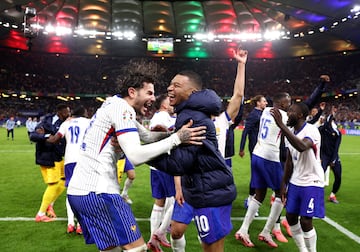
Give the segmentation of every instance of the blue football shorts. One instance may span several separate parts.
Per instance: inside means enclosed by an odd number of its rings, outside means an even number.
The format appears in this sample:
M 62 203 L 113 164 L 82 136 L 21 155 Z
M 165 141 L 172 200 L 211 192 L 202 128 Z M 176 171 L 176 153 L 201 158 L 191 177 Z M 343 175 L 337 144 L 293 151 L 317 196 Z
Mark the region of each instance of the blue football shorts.
M 259 189 L 270 188 L 273 190 L 280 190 L 283 174 L 283 168 L 280 162 L 270 161 L 260 157 L 253 154 L 251 160 L 251 187 Z
M 163 198 L 175 196 L 175 190 L 174 177 L 164 172 L 157 170 L 150 169 L 151 187 L 152 193 L 152 197 L 156 199 L 163 199 Z
M 285 206 L 287 213 L 295 214 L 300 216 L 313 217 L 324 218 L 325 214 L 324 199 L 324 187 L 308 186 L 297 186 L 290 183 L 288 187 L 286 206 Z
M 68 187 L 68 184 L 73 174 L 74 169 L 76 164 L 76 162 L 72 162 L 74 163 L 69 163 L 65 165 L 65 186 Z
M 134 170 L 135 169 L 132 163 L 126 158 L 125 160 L 124 171 L 125 172 L 129 171 L 130 170 Z
M 233 227 L 231 221 L 231 214 L 232 206 L 231 204 L 217 207 L 195 208 L 185 202 L 183 206 L 180 206 L 176 201 L 175 203 L 173 215 L 171 219 L 177 222 L 183 223 L 188 225 L 191 221 L 193 219 L 198 231 L 198 234 L 202 242 L 209 244 L 213 243 L 223 238 L 230 233 Z
M 123 246 L 137 240 L 142 236 L 131 209 L 127 203 L 123 200 L 119 194 L 96 194 L 92 192 L 87 195 L 83 196 L 68 195 L 68 199 L 74 213 L 81 225 L 85 241 L 87 244 L 91 244 L 95 243 L 99 250 L 104 250 L 110 247 Z

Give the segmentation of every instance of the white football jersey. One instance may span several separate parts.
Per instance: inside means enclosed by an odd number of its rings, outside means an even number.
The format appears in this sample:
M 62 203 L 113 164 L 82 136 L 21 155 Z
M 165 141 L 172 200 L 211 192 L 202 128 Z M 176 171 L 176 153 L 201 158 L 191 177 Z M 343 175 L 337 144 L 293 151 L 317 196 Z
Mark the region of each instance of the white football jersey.
M 152 130 L 152 128 L 158 125 L 160 125 L 167 129 L 169 131 L 170 131 L 174 130 L 176 119 L 176 117 L 172 116 L 166 111 L 157 111 L 153 116 L 150 121 L 150 125 L 149 126 L 150 130 Z M 150 165 L 150 169 L 155 170 L 156 170 L 156 168 L 151 166 Z
M 253 153 L 254 154 L 267 160 L 276 162 L 280 162 L 280 153 L 281 131 L 277 125 L 273 117 L 270 113 L 271 107 L 266 107 L 263 112 L 260 119 L 259 131 L 256 145 L 255 145 Z M 282 122 L 286 125 L 288 118 L 287 114 L 284 110 L 279 110 L 282 116 Z
M 168 131 L 172 131 L 173 130 L 175 125 L 176 117 L 172 117 L 168 112 L 164 111 L 159 111 L 155 113 L 150 121 L 150 125 L 149 126 L 150 130 L 154 127 L 158 125 L 161 125 L 165 127 Z
M 229 128 L 233 123 L 231 119 L 228 115 L 226 111 L 223 111 L 219 116 L 215 117 L 214 122 L 216 130 L 216 134 L 218 143 L 218 148 L 222 156 L 225 157 L 225 153 L 226 141 L 227 133 L 229 129 Z
M 83 140 L 85 131 L 89 124 L 90 119 L 83 117 L 78 117 L 76 118 L 71 118 L 62 123 L 57 133 L 63 138 L 64 136 L 66 140 L 66 147 L 65 151 L 64 164 L 72 163 L 77 162 L 78 159 L 80 146 Z
M 101 193 L 108 193 L 119 194 L 120 190 L 119 184 L 117 178 L 117 162 L 121 154 L 115 151 L 115 147 L 111 145 L 111 137 L 120 134 L 128 132 L 137 131 L 135 122 L 136 118 L 136 111 L 124 100 L 118 96 L 114 96 L 106 99 L 90 121 L 88 128 L 86 130 L 83 142 L 80 149 L 80 156 L 69 184 L 68 189 L 68 194 L 75 195 L 86 195 L 90 192 Z
M 150 143 L 142 145 L 140 138 L 139 131 L 137 127 L 139 123 L 136 120 L 136 113 L 133 107 L 129 105 L 126 101 L 118 96 L 114 96 L 107 99 L 97 111 L 89 123 L 89 125 L 85 132 L 84 139 L 81 145 L 79 159 L 76 166 L 68 187 L 68 194 L 75 195 L 87 195 L 89 192 L 115 194 L 119 194 L 120 190 L 117 175 L 117 161 L 124 153 L 131 163 L 136 166 L 146 162 L 157 156 L 168 152 L 173 148 L 181 144 L 178 134 L 173 134 L 168 137 L 161 140 Z M 111 140 L 113 136 L 116 136 L 120 146 L 113 146 Z
M 298 151 L 286 140 L 285 142 L 290 152 L 292 158 L 293 166 L 293 173 L 290 179 L 290 183 L 299 186 L 311 186 L 324 187 L 324 171 L 321 165 L 320 154 L 321 136 L 316 126 L 308 123 L 305 123 L 301 130 L 295 134 L 300 139 L 309 138 L 313 143 L 313 147 L 303 152 Z

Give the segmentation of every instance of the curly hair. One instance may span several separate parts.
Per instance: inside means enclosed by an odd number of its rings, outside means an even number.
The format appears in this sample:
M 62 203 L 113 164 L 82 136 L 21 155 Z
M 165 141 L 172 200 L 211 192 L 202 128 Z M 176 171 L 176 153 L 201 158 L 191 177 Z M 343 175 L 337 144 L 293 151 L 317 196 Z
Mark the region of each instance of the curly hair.
M 132 59 L 126 66 L 122 67 L 119 75 L 116 82 L 117 86 L 118 92 L 122 97 L 128 96 L 128 90 L 131 86 L 136 89 L 141 89 L 145 83 L 161 83 L 161 77 L 165 71 L 165 69 L 161 68 L 156 62 L 152 62 L 145 59 Z

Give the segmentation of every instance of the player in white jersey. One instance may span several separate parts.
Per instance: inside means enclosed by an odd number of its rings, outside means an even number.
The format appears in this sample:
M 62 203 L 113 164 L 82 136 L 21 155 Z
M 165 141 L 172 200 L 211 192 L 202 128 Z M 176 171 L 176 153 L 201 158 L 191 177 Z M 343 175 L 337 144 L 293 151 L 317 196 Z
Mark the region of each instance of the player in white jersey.
M 121 154 L 125 155 L 134 166 L 139 165 L 157 156 L 168 152 L 173 148 L 182 143 L 200 144 L 203 139 L 204 127 L 190 128 L 192 122 L 189 123 L 178 132 L 164 139 L 169 134 L 160 132 L 151 132 L 140 126 L 136 119 L 136 112 L 144 114 L 154 101 L 154 82 L 152 78 L 139 72 L 135 73 L 129 72 L 125 78 L 119 79 L 119 94 L 108 98 L 96 112 L 92 118 L 87 129 L 81 146 L 79 159 L 68 187 L 68 198 L 75 215 L 81 224 L 86 243 L 95 243 L 100 251 L 119 251 L 123 250 L 135 252 L 146 251 L 147 247 L 145 243 L 130 207 L 121 197 L 117 174 L 117 162 Z M 114 145 L 112 139 L 115 135 L 119 146 Z M 136 70 L 140 71 L 142 65 L 137 65 Z M 142 145 L 141 141 L 149 144 Z M 148 70 L 147 65 L 144 70 Z
M 160 244 L 165 247 L 169 247 L 171 246 L 166 237 L 167 228 L 169 227 L 173 211 L 175 199 L 175 192 L 174 177 L 164 172 L 158 170 L 154 167 L 150 166 L 150 173 L 152 196 L 155 200 L 150 217 L 150 239 L 147 244 L 150 251 L 161 251 L 159 246 Z M 176 119 L 173 108 L 170 104 L 167 94 L 162 94 L 157 97 L 154 106 L 156 111 L 150 121 L 149 127 L 151 131 L 160 131 L 169 132 L 173 131 Z
M 260 119 L 259 131 L 257 141 L 257 143 L 254 148 L 253 154 L 264 159 L 276 162 L 280 162 L 280 152 L 281 132 L 270 112 L 271 108 L 272 107 L 268 107 L 264 109 L 264 110 Z M 287 113 L 283 110 L 279 110 L 283 117 L 283 120 L 286 124 L 287 117 Z
M 289 108 L 287 125 L 294 128 L 290 131 L 283 122 L 282 117 L 277 109 L 273 109 L 271 112 L 282 131 L 282 133 L 287 139 L 288 152 L 281 191 L 282 198 L 284 203 L 286 202 L 286 216 L 292 232 L 294 240 L 300 252 L 315 252 L 316 248 L 317 234 L 312 222 L 312 217 L 324 218 L 325 214 L 324 205 L 324 171 L 321 166 L 320 151 L 321 136 L 317 128 L 313 125 L 306 123 L 306 118 L 309 112 L 307 105 L 303 103 L 295 103 Z
M 65 186 L 67 187 L 73 173 L 73 171 L 79 156 L 80 145 L 84 136 L 85 131 L 88 126 L 90 119 L 86 118 L 87 117 L 87 113 L 86 109 L 82 106 L 78 106 L 72 113 L 71 117 L 62 123 L 58 131 L 55 135 L 50 136 L 47 140 L 48 142 L 55 143 L 59 142 L 61 138 L 66 138 L 66 145 L 64 158 L 65 180 Z M 82 234 L 82 230 L 79 222 L 76 227 L 75 226 L 74 213 L 73 213 L 67 198 L 66 199 L 66 205 L 68 222 L 67 229 L 67 233 L 71 233 L 76 231 L 77 234 Z
M 255 188 L 255 195 L 248 203 L 248 208 L 242 224 L 240 228 L 235 234 L 235 238 L 241 242 L 245 247 L 253 247 L 255 246 L 250 239 L 248 232 L 250 226 L 266 195 L 267 188 L 271 188 L 275 193 L 276 197 L 271 207 L 270 213 L 266 223 L 263 229 L 259 235 L 258 239 L 265 242 L 271 247 L 277 247 L 277 244 L 272 240 L 271 231 L 281 213 L 283 206 L 280 197 L 280 189 L 283 173 L 283 169 L 280 160 L 281 131 L 270 112 L 270 107 L 264 109 L 260 119 L 258 138 L 253 153 L 251 161 L 251 187 Z M 287 121 L 287 116 L 286 112 L 291 103 L 291 99 L 288 93 L 280 93 L 274 96 L 274 107 L 279 109 L 280 113 L 282 114 L 284 123 Z
M 232 118 L 231 118 L 227 112 L 228 111 L 224 111 L 218 116 L 214 118 L 214 122 L 216 129 L 216 134 L 218 142 L 218 148 L 222 156 L 225 157 L 225 153 L 226 141 L 227 132 L 232 124 L 233 124 L 233 120 L 232 120 L 236 115 Z M 240 108 L 241 100 L 241 98 L 239 102 L 238 103 Z M 227 160 L 228 158 L 224 159 Z M 227 164 L 229 165 L 228 161 Z

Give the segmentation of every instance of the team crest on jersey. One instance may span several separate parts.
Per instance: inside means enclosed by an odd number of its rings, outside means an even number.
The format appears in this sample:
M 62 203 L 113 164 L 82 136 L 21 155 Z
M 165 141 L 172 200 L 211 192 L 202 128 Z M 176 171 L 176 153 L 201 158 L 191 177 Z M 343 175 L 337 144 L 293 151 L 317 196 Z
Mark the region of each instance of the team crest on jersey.
M 129 111 L 124 111 L 123 114 L 123 119 L 126 120 L 133 120 L 133 116 L 131 112 Z

